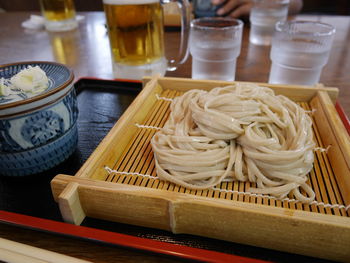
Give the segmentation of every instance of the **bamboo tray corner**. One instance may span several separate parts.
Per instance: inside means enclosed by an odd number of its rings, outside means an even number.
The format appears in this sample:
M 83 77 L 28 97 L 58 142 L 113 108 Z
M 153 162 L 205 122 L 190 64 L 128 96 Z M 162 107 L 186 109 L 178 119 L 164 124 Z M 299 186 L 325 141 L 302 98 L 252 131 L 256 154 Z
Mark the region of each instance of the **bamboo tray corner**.
M 187 90 L 195 88 L 209 89 L 230 84 L 230 82 L 212 81 L 200 81 L 177 78 L 144 79 L 144 88 L 75 176 L 57 175 L 51 182 L 52 193 L 59 206 L 64 220 L 71 223 L 80 224 L 86 216 L 124 223 L 166 230 L 175 233 L 184 233 L 214 238 L 304 255 L 334 260 L 350 261 L 350 139 L 334 107 L 338 94 L 338 89 L 319 86 L 315 87 L 260 84 L 274 89 L 276 94 L 282 94 L 297 102 L 306 110 L 314 109 L 313 120 L 314 137 L 319 147 L 329 148 L 327 152 L 316 152 L 314 168 L 308 176 L 316 195 L 316 201 L 311 204 L 303 204 L 294 200 L 279 200 L 267 196 L 246 194 L 244 182 L 222 183 L 218 188 L 198 191 L 184 188 L 152 177 L 156 176 L 150 140 L 156 131 L 155 127 L 163 127 L 169 113 L 170 99 L 180 95 Z

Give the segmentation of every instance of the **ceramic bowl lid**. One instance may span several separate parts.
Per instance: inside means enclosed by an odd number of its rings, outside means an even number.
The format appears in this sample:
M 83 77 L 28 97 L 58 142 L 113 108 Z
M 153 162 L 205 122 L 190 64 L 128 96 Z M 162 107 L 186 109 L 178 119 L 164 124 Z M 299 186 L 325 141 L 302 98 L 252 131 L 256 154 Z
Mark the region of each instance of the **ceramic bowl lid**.
M 0 95 L 0 110 L 15 107 L 45 98 L 63 89 L 72 82 L 74 77 L 72 71 L 64 65 L 54 62 L 20 62 L 18 63 L 8 64 L 0 66 L 0 78 L 9 79 L 21 71 L 31 66 L 33 67 L 38 66 L 45 72 L 48 79 L 48 88 L 43 91 L 39 93 L 31 93 L 21 92 L 8 96 Z

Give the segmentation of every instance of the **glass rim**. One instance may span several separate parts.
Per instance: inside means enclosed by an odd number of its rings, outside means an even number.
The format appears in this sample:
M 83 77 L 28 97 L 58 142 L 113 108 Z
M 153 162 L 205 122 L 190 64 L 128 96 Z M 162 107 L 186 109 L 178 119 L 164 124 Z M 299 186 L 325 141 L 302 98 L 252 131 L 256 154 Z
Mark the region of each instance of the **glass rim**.
M 200 17 L 202 18 L 197 18 L 192 20 L 191 23 L 191 28 L 201 29 L 203 30 L 207 29 L 207 30 L 211 29 L 220 30 L 227 30 L 235 28 L 243 28 L 243 22 L 242 20 L 228 17 Z M 235 24 L 219 27 L 206 25 L 203 23 L 207 22 L 208 24 L 212 22 L 214 26 L 215 24 L 216 23 L 221 21 L 224 22 L 234 22 Z M 200 23 L 201 21 L 203 24 L 202 26 Z
M 315 36 L 329 36 L 333 35 L 336 31 L 335 27 L 332 25 L 325 23 L 316 21 L 298 20 L 287 21 L 289 20 L 285 21 L 278 21 L 275 26 L 276 33 L 277 32 L 287 32 L 287 33 L 292 35 L 305 34 L 311 34 Z M 318 28 L 328 29 L 328 30 L 324 32 L 316 31 L 299 31 L 291 30 L 291 25 L 302 24 L 318 25 L 320 27 Z M 287 26 L 289 27 L 284 27 Z

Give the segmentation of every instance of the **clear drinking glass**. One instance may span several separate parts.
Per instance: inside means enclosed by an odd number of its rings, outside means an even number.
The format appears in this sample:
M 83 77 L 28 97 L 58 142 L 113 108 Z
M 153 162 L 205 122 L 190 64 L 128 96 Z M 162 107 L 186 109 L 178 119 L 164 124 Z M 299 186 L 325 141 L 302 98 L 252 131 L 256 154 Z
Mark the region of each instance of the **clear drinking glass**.
M 236 63 L 237 58 L 240 54 L 242 38 L 243 23 L 241 20 L 229 18 L 212 17 L 200 18 L 196 19 L 191 22 L 190 37 L 189 49 L 192 56 L 192 79 L 207 79 L 233 81 L 235 79 Z
M 335 32 L 335 28 L 331 25 L 323 23 L 310 21 L 290 21 L 286 22 L 278 22 L 276 25 L 276 31 L 273 38 L 270 56 L 272 62 L 269 79 L 269 83 L 284 84 L 313 85 L 319 82 L 322 69 L 328 61 L 329 56 Z
M 77 28 L 78 24 L 76 17 L 76 13 L 74 4 L 74 0 L 40 0 L 40 4 L 42 13 L 45 19 L 45 26 L 48 31 L 56 32 L 73 30 L 73 29 Z
M 287 17 L 288 13 L 289 0 L 253 0 L 253 5 L 252 9 L 250 13 L 250 42 L 257 45 L 271 45 L 271 39 L 273 35 L 276 22 L 281 21 L 285 21 Z

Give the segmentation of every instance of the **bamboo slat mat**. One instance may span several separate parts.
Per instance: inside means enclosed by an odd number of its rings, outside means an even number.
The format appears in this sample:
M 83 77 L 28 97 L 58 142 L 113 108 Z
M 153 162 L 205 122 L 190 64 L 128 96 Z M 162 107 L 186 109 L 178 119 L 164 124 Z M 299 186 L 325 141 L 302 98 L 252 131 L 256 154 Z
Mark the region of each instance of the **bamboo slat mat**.
M 164 90 L 143 123 L 135 124 L 139 129 L 125 150 L 121 157 L 115 163 L 109 172 L 106 176 L 105 181 L 166 190 L 174 192 L 187 193 L 193 195 L 217 199 L 222 199 L 260 204 L 291 209 L 301 210 L 318 213 L 350 217 L 350 210 L 344 203 L 326 151 L 315 151 L 315 157 L 314 166 L 312 170 L 309 174 L 308 184 L 312 187 L 316 195 L 315 201 L 310 204 L 305 204 L 295 200 L 291 197 L 281 200 L 279 200 L 271 196 L 252 194 L 248 192 L 249 187 L 254 185 L 248 182 L 223 182 L 212 189 L 200 190 L 189 189 L 155 178 L 157 176 L 150 142 L 152 137 L 165 123 L 169 116 L 171 99 L 184 93 L 173 90 Z M 314 122 L 313 128 L 316 146 L 326 150 L 327 145 L 323 145 L 315 123 Z M 311 107 L 304 102 L 299 104 L 307 111 L 311 111 Z

